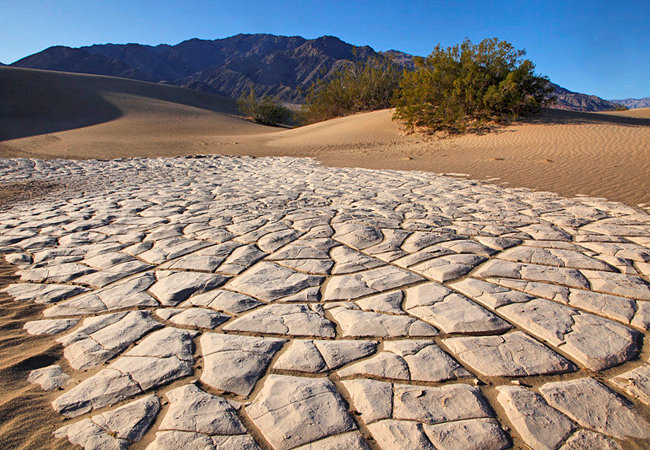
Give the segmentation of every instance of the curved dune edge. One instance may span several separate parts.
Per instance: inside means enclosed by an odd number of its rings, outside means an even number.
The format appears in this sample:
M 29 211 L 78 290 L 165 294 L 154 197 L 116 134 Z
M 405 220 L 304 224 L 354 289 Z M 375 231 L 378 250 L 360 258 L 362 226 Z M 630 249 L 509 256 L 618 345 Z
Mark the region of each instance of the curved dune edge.
M 359 114 L 291 130 L 262 126 L 233 116 L 234 106 L 209 95 L 190 90 L 114 78 L 40 71 L 19 70 L 27 75 L 37 71 L 42 83 L 48 83 L 53 92 L 69 87 L 71 78 L 80 83 L 87 95 L 86 109 L 96 106 L 100 116 L 106 114 L 105 106 L 120 112 L 117 117 L 83 127 L 0 141 L 0 157 L 70 158 L 75 159 L 208 154 L 314 157 L 323 164 L 334 166 L 416 170 L 450 173 L 466 173 L 472 177 L 573 196 L 579 194 L 602 197 L 644 207 L 650 205 L 650 179 L 647 175 L 650 160 L 650 108 L 612 113 L 580 113 L 546 109 L 541 115 L 520 123 L 501 128 L 489 134 L 436 139 L 415 135 L 405 135 L 388 110 Z M 43 114 L 37 120 L 46 128 L 65 128 L 71 114 Z M 36 103 L 28 113 L 34 115 L 47 106 Z M 0 131 L 14 125 L 11 121 L 0 119 Z M 84 109 L 84 120 L 101 121 L 104 117 L 90 117 Z M 12 69 L 3 68 L 0 72 L 3 76 Z M 76 97 L 66 112 L 75 107 Z

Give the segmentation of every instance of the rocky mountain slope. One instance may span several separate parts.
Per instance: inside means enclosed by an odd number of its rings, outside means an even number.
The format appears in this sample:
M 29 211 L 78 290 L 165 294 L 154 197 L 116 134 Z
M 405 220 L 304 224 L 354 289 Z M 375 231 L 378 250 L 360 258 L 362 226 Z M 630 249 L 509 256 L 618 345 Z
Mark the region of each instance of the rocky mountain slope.
M 330 74 L 343 64 L 356 58 L 364 59 L 379 54 L 367 46 L 354 46 L 332 36 L 323 36 L 316 39 L 307 39 L 297 36 L 278 36 L 267 34 L 241 34 L 227 38 L 214 40 L 191 39 L 175 45 L 108 44 L 74 48 L 59 46 L 52 47 L 14 62 L 12 66 L 17 67 L 114 76 L 181 86 L 236 99 L 253 85 L 258 93 L 272 95 L 285 102 L 298 103 L 304 101 L 306 88 L 313 82 Z M 598 97 L 569 91 L 556 85 L 557 108 L 581 111 L 599 111 L 616 109 L 616 104 Z M 397 64 L 408 69 L 413 68 L 412 55 L 396 50 L 383 52 Z
M 557 99 L 552 106 L 555 108 L 566 110 L 581 111 L 605 111 L 621 109 L 617 104 L 593 95 L 578 93 L 571 91 L 551 82 L 551 84 L 555 90 L 553 94 Z

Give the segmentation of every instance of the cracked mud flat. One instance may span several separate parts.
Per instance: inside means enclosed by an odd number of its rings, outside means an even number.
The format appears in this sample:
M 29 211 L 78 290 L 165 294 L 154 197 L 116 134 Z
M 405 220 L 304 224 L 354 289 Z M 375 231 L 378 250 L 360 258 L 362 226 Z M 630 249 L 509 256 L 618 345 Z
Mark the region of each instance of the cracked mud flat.
M 52 437 L 88 448 L 273 448 L 496 449 L 527 446 L 534 448 L 641 448 L 650 444 L 650 366 L 644 342 L 650 322 L 650 216 L 622 204 L 593 198 L 566 199 L 553 194 L 514 189 L 429 173 L 326 168 L 306 159 L 212 157 L 140 158 L 106 161 L 0 160 L 1 180 L 75 182 L 86 186 L 15 206 L 0 214 L 0 249 L 21 279 L 5 289 L 16 301 L 43 304 L 42 317 L 24 324 L 24 334 L 42 335 L 63 346 L 63 359 L 30 372 L 28 381 L 50 392 L 53 409 L 62 421 Z

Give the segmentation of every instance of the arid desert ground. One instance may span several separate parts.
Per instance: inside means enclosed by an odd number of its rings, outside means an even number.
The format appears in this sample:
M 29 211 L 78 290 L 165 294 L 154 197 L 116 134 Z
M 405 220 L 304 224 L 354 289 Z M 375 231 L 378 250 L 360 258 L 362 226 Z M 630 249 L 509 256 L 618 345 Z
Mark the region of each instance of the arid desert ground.
M 2 97 L 10 99 L 0 112 L 0 249 L 6 260 L 0 268 L 0 383 L 0 441 L 8 448 L 214 448 L 483 448 L 647 448 L 650 438 L 650 368 L 646 338 L 650 323 L 650 183 L 650 110 L 613 113 L 577 113 L 552 110 L 486 134 L 444 138 L 404 133 L 386 109 L 293 129 L 268 128 L 237 117 L 233 103 L 189 90 L 111 78 L 0 68 Z
M 5 68 L 1 68 L 3 97 L 11 99 L 0 117 L 0 157 L 65 158 L 81 159 L 204 154 L 311 157 L 327 166 L 465 173 L 476 179 L 495 179 L 515 186 L 550 191 L 569 196 L 580 194 L 604 197 L 631 205 L 650 204 L 650 179 L 647 175 L 650 159 L 650 108 L 621 112 L 585 113 L 547 109 L 540 115 L 487 134 L 435 139 L 420 135 L 405 135 L 388 110 L 361 114 L 289 130 L 255 124 L 236 117 L 235 103 L 190 90 L 114 78 Z M 20 110 L 8 109 L 9 104 Z

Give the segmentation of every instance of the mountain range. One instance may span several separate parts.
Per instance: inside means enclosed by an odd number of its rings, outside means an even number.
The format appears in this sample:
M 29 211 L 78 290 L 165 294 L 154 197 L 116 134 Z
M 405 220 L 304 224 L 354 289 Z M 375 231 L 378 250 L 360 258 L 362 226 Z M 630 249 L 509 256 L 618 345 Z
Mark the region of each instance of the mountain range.
M 17 67 L 114 76 L 152 82 L 175 85 L 211 93 L 230 98 L 236 98 L 253 86 L 257 94 L 268 94 L 288 103 L 304 103 L 306 90 L 311 83 L 329 75 L 344 64 L 357 59 L 364 59 L 381 54 L 385 55 L 398 65 L 408 69 L 413 67 L 413 55 L 395 50 L 376 52 L 369 46 L 354 46 L 333 36 L 324 36 L 314 39 L 307 39 L 297 36 L 279 36 L 267 34 L 239 34 L 228 38 L 212 40 L 189 39 L 176 45 L 106 44 L 74 48 L 62 46 L 54 46 L 16 61 L 11 66 Z M 573 92 L 554 84 L 557 101 L 554 107 L 579 111 L 600 111 L 617 109 L 617 104 L 595 96 Z
M 625 106 L 630 109 L 641 108 L 645 108 L 650 107 L 650 97 L 643 98 L 638 98 L 640 99 L 631 98 L 616 100 L 609 100 L 612 102 L 620 104 Z

